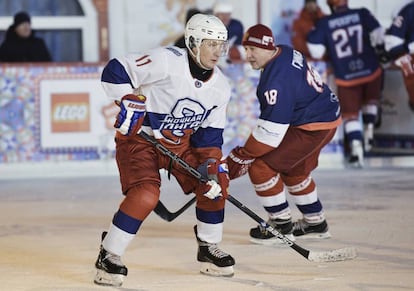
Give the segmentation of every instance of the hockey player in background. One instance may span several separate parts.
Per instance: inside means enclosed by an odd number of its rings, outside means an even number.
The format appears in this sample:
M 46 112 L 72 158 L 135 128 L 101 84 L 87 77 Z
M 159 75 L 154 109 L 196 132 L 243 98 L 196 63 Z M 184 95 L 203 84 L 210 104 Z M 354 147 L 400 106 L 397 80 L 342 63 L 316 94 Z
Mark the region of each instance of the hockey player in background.
M 291 39 L 293 48 L 301 52 L 307 59 L 309 61 L 311 58 L 307 45 L 307 35 L 317 22 L 320 18 L 324 17 L 324 13 L 318 5 L 316 0 L 304 0 L 304 6 L 297 17 L 293 22 L 292 27 L 292 34 Z
M 313 30 L 308 35 L 307 41 L 310 53 L 313 58 L 322 58 L 326 52 L 333 67 L 337 92 L 341 105 L 342 115 L 344 122 L 344 141 L 345 155 L 349 166 L 356 167 L 362 167 L 364 162 L 364 153 L 372 149 L 374 124 L 377 118 L 382 86 L 382 80 L 383 72 L 377 52 L 382 52 L 384 48 L 384 32 L 378 21 L 366 8 L 350 9 L 347 0 L 326 0 L 333 14 L 320 19 Z M 362 112 L 362 124 L 360 120 Z
M 269 217 L 268 223 L 293 240 L 297 237 L 330 238 L 322 204 L 318 198 L 316 185 L 310 174 L 316 168 L 321 150 L 333 137 L 338 126 L 342 122 L 338 98 L 321 79 L 316 70 L 308 64 L 305 57 L 298 51 L 284 45 L 275 46 L 272 29 L 260 24 L 249 28 L 245 34 L 242 43 L 246 51 L 246 59 L 254 70 L 262 70 L 257 89 L 257 96 L 260 107 L 260 114 L 256 125 L 243 147 L 237 147 L 232 150 L 227 158 L 230 179 L 234 179 L 247 173 L 261 202 Z M 251 242 L 263 244 L 281 243 L 278 239 L 260 225 L 250 230 Z M 285 187 L 292 196 L 303 218 L 293 222 L 290 208 L 286 198 Z
M 412 1 L 406 5 L 399 11 L 397 16 L 393 20 L 391 26 L 387 29 L 385 37 L 385 48 L 389 55 L 394 60 L 394 64 L 400 68 L 403 74 L 404 82 L 409 98 L 409 105 L 412 111 L 414 111 L 414 1 Z
M 231 90 L 227 80 L 216 65 L 220 57 L 224 57 L 228 53 L 227 31 L 222 22 L 214 15 L 196 14 L 187 22 L 185 30 L 186 50 L 175 47 L 162 47 L 113 59 L 104 68 L 101 79 L 105 93 L 121 107 L 115 123 L 116 133 L 116 157 L 124 199 L 113 217 L 108 231 L 103 233 L 100 251 L 95 265 L 97 272 L 94 282 L 98 284 L 120 286 L 127 273 L 127 268 L 121 261 L 122 256 L 140 228 L 143 222 L 155 207 L 159 199 L 161 182 L 159 169 L 165 169 L 174 176 L 185 193 L 195 192 L 197 198 L 196 209 L 197 222 L 194 230 L 198 244 L 197 258 L 201 265 L 200 272 L 215 276 L 232 276 L 235 262 L 232 256 L 222 251 L 217 245 L 222 239 L 225 200 L 229 183 L 226 163 L 222 156 L 223 132 L 226 116 L 226 108 L 230 98 Z M 141 130 L 154 137 L 163 145 L 202 172 L 207 172 L 210 179 L 207 183 L 201 183 L 168 157 L 160 152 L 138 134 Z
M 229 53 L 226 62 L 230 63 L 244 63 L 243 56 L 242 57 L 243 52 L 241 44 L 244 31 L 244 27 L 241 21 L 233 17 L 232 18 L 233 8 L 231 4 L 224 2 L 216 2 L 213 7 L 213 11 L 214 15 L 218 17 L 223 23 L 226 27 L 228 31 L 229 49 Z

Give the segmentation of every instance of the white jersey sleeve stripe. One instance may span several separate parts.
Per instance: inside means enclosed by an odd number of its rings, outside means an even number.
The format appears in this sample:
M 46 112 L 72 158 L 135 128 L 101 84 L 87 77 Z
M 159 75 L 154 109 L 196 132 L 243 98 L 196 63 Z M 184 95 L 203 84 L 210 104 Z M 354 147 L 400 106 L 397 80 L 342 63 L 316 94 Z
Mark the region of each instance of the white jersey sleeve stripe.
M 388 51 L 389 51 L 395 47 L 399 46 L 404 44 L 404 39 L 391 35 L 386 35 L 385 38 L 385 50 Z
M 259 119 L 255 128 L 252 133 L 252 134 L 256 140 L 262 143 L 272 147 L 278 147 L 287 131 L 289 124 L 284 124 L 276 123 Z

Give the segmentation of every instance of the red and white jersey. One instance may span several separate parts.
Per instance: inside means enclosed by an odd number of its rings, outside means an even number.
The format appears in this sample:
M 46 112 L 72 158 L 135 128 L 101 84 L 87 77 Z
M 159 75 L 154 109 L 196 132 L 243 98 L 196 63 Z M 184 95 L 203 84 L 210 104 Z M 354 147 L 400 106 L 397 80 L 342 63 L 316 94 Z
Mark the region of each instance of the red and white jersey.
M 143 126 L 144 131 L 172 145 L 179 145 L 190 141 L 192 146 L 197 148 L 206 147 L 221 147 L 223 143 L 223 134 L 226 118 L 226 110 L 231 94 L 231 88 L 228 80 L 218 67 L 214 68 L 212 76 L 205 82 L 194 78 L 191 74 L 186 50 L 175 47 L 161 47 L 141 53 L 135 53 L 119 58 L 112 59 L 105 67 L 101 79 L 103 87 L 109 98 L 119 101 L 124 95 L 134 93 L 146 96 L 146 108 L 147 112 Z

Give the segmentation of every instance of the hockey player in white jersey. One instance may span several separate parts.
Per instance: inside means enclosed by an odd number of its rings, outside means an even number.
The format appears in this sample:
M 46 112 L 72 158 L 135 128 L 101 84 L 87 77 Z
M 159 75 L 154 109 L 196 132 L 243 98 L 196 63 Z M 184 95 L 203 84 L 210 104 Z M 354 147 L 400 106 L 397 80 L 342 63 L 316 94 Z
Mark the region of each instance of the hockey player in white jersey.
M 227 168 L 221 149 L 223 142 L 223 133 L 226 117 L 226 108 L 230 98 L 231 90 L 228 81 L 216 65 L 220 58 L 228 53 L 227 31 L 222 22 L 214 15 L 196 14 L 187 22 L 185 30 L 186 50 L 175 47 L 162 47 L 110 60 L 103 70 L 101 79 L 105 93 L 121 107 L 114 126 L 117 130 L 115 139 L 116 143 L 116 157 L 124 199 L 112 219 L 108 231 L 103 233 L 99 254 L 95 265 L 97 272 L 94 282 L 101 285 L 121 286 L 128 271 L 120 259 L 140 228 L 145 219 L 155 207 L 159 199 L 161 181 L 159 170 L 163 168 L 173 175 L 185 193 L 195 193 L 197 198 L 196 209 L 197 222 L 194 229 L 198 245 L 197 259 L 201 264 L 201 273 L 216 276 L 232 276 L 235 262 L 232 256 L 218 248 L 218 244 L 222 239 L 225 200 L 229 183 Z M 195 178 L 139 135 L 140 130 L 155 137 L 160 143 L 179 156 L 192 166 L 207 173 L 210 180 L 204 184 Z

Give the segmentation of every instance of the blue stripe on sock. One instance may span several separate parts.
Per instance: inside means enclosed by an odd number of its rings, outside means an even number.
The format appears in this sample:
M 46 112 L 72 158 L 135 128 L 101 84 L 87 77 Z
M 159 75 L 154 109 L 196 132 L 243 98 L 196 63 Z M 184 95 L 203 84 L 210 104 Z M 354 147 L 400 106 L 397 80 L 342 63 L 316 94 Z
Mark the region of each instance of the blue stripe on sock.
M 222 223 L 224 220 L 224 209 L 217 211 L 207 211 L 197 208 L 196 209 L 196 216 L 199 221 L 210 224 L 215 224 Z
M 118 211 L 114 216 L 112 222 L 113 224 L 122 230 L 127 232 L 131 234 L 136 234 L 142 223 L 142 221 L 129 216 L 121 211 L 122 210 L 118 210 Z
M 317 201 L 311 204 L 305 205 L 297 205 L 298 208 L 302 214 L 318 213 L 322 211 L 322 205 L 318 199 Z
M 269 206 L 264 206 L 264 208 L 267 212 L 272 213 L 277 213 L 289 207 L 288 203 L 287 201 L 279 205 L 273 206 L 267 207 Z
M 349 141 L 356 140 L 361 140 L 361 141 L 363 140 L 363 136 L 361 131 L 351 131 L 353 132 L 346 133 L 346 135 Z

